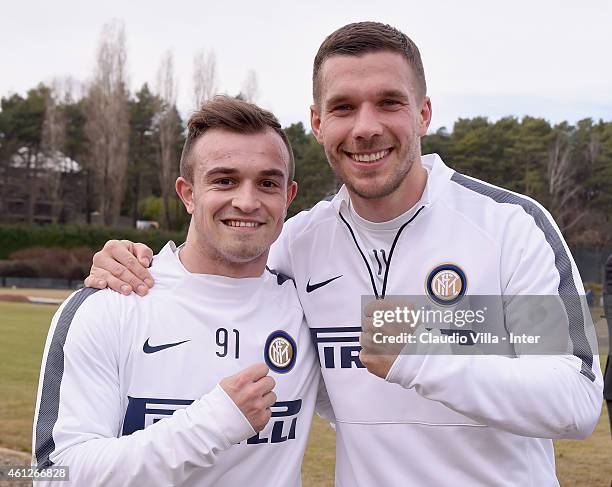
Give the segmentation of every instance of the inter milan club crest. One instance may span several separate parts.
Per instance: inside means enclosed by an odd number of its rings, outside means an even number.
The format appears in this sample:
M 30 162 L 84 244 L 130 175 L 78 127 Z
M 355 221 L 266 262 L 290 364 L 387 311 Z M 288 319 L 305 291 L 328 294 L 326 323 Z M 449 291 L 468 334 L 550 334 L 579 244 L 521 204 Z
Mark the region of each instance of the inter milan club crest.
M 265 361 L 270 369 L 278 373 L 287 373 L 292 369 L 296 362 L 297 350 L 296 343 L 290 335 L 283 331 L 274 331 L 267 339 L 264 348 L 264 355 Z
M 429 274 L 426 283 L 427 293 L 433 301 L 440 305 L 452 305 L 460 301 L 466 292 L 467 282 L 464 271 L 458 266 L 451 264 L 444 264 L 436 267 Z

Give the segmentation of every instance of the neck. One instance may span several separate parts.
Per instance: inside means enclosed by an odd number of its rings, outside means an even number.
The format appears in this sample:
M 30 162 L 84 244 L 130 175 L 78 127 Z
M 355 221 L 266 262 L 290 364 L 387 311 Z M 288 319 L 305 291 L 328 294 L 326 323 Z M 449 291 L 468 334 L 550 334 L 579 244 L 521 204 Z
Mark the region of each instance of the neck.
M 194 235 L 190 226 L 185 245 L 181 249 L 179 253 L 179 258 L 185 269 L 191 273 L 215 275 L 238 278 L 260 277 L 264 272 L 267 260 L 268 252 L 266 252 L 252 261 L 246 262 L 231 262 L 219 255 L 213 255 L 213 252 L 198 242 Z
M 391 220 L 401 215 L 413 207 L 421 198 L 427 183 L 427 172 L 422 166 L 419 158 L 413 165 L 399 187 L 391 193 L 385 196 L 378 198 L 364 198 L 357 195 L 349 190 L 351 201 L 358 215 L 369 221 L 377 223 Z

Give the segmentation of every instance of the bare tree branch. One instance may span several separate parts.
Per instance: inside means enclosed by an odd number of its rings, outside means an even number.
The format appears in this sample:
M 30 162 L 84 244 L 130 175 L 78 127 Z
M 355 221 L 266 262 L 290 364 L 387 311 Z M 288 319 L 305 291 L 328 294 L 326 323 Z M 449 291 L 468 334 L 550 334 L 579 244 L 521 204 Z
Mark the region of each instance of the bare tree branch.
M 209 50 L 206 54 L 202 48 L 194 57 L 193 79 L 194 97 L 194 108 L 198 108 L 206 101 L 212 98 L 217 91 L 216 55 L 213 50 Z
M 164 208 L 165 224 L 166 228 L 172 228 L 172 214 L 170 204 L 171 198 L 174 193 L 174 185 L 178 171 L 178 163 L 175 150 L 177 146 L 180 124 L 176 109 L 177 85 L 174 75 L 174 62 L 172 52 L 168 51 L 163 57 L 158 70 L 157 90 L 161 103 L 157 116 L 158 120 L 160 183 Z
M 126 64 L 127 57 L 124 24 L 115 20 L 106 24 L 103 28 L 98 47 L 94 78 L 89 87 L 86 108 L 86 123 L 85 130 L 89 144 L 89 166 L 94 171 L 99 197 L 99 208 L 104 225 L 114 225 L 119 215 L 128 162 L 129 121 Z
M 61 196 L 61 178 L 66 169 L 66 157 L 64 153 L 66 134 L 66 120 L 65 115 L 58 103 L 61 97 L 65 96 L 61 80 L 57 79 L 52 82 L 45 101 L 45 117 L 43 122 L 42 143 L 42 150 L 47 163 L 45 173 L 45 192 L 52 206 L 51 213 L 53 223 L 57 223 L 63 204 Z
M 572 163 L 571 155 L 570 134 L 563 132 L 559 132 L 549 151 L 548 164 L 548 171 L 549 193 L 551 197 L 550 209 L 563 233 L 567 232 L 579 224 L 589 213 L 579 207 L 579 196 L 584 187 L 577 181 L 575 168 Z
M 259 97 L 260 93 L 259 94 L 258 78 L 256 72 L 252 69 L 250 69 L 242 85 L 241 92 L 242 97 L 247 101 L 252 103 L 256 103 Z

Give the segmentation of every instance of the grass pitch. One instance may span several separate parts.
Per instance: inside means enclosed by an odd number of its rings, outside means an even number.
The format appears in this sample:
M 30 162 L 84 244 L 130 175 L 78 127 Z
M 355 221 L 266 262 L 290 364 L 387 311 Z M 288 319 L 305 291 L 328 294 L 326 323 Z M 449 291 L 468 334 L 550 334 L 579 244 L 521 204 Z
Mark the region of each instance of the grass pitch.
M 34 412 L 39 370 L 48 327 L 57 306 L 40 305 L 6 302 L 0 302 L 0 399 L 0 446 L 30 453 L 33 416 Z M 604 406 L 598 427 L 593 435 L 584 441 L 565 440 L 555 441 L 557 472 L 561 485 L 598 486 L 608 487 L 612 478 L 612 442 L 606 411 Z M 304 487 L 333 486 L 333 475 L 335 462 L 334 431 L 324 422 L 316 418 L 309 436 L 309 444 L 302 469 Z M 606 359 L 602 358 L 602 370 Z
M 57 308 L 56 306 L 0 302 L 0 446 L 22 451 L 30 451 L 31 443 L 32 420 L 34 412 L 38 379 L 45 339 L 51 319 Z

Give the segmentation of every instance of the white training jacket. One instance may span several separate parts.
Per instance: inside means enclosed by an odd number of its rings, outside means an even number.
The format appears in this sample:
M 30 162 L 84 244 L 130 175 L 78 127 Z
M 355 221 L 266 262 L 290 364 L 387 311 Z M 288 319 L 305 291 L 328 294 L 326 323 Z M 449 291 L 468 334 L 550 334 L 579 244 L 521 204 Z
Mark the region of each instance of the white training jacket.
M 377 281 L 369 254 L 348 216 L 349 195 L 345 187 L 330 201 L 324 201 L 288 221 L 270 256 L 269 266 L 294 277 L 305 315 L 317 347 L 324 380 L 335 415 L 337 438 L 336 485 L 341 487 L 404 486 L 557 486 L 552 438 L 584 438 L 592 432 L 601 413 L 603 377 L 586 324 L 590 318 L 579 300 L 585 293 L 572 256 L 549 212 L 531 199 L 460 174 L 447 167 L 436 154 L 421 158 L 429 173 L 426 190 L 411 219 L 400 228 L 386 256 L 385 279 Z M 569 334 L 571 355 L 402 355 L 396 360 L 385 381 L 367 372 L 358 358 L 362 295 L 428 295 L 435 283 L 439 294 L 449 291 L 436 273 L 441 269 L 463 274 L 453 291 L 473 295 L 507 296 L 528 295 L 560 296 L 565 316 L 558 324 L 560 332 Z M 507 315 L 505 327 L 514 326 Z M 540 323 L 532 322 L 535 333 Z
M 124 296 L 112 291 L 80 290 L 65 301 L 54 316 L 45 348 L 39 386 L 33 440 L 35 463 L 40 466 L 68 465 L 71 484 L 75 486 L 299 486 L 301 465 L 315 404 L 315 397 L 320 375 L 311 341 L 292 281 L 266 270 L 261 277 L 240 279 L 186 272 L 171 242 L 154 258 L 152 272 L 157 284 L 146 297 Z M 220 379 L 235 374 L 255 362 L 269 363 L 277 397 L 269 424 L 258 434 L 218 383 Z

